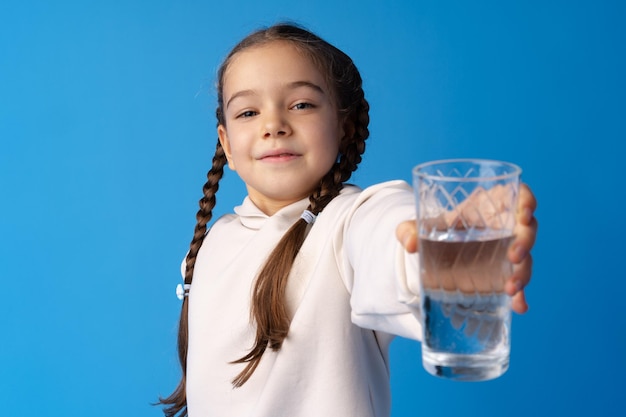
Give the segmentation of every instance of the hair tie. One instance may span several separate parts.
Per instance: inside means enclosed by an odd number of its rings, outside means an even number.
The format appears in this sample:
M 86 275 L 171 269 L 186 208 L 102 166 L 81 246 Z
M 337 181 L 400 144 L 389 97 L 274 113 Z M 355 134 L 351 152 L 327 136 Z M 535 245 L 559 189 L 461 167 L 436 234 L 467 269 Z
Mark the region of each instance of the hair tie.
M 312 213 L 312 212 L 308 210 L 304 210 L 301 216 L 301 218 L 305 220 L 308 224 L 312 224 L 314 223 L 316 219 L 316 215 Z
M 189 291 L 191 286 L 191 284 L 178 284 L 176 288 L 176 293 L 178 300 L 182 300 L 189 295 Z

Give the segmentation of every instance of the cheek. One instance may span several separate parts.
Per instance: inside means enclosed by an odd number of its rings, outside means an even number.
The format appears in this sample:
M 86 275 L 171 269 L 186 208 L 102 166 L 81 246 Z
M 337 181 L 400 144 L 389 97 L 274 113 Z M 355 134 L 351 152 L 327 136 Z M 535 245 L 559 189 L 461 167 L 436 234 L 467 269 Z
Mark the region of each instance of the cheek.
M 334 139 L 329 140 L 328 146 L 335 154 L 335 156 L 340 153 L 342 145 L 342 143 L 344 139 L 344 130 L 340 128 L 332 131 L 328 134 Z
M 230 157 L 228 158 L 229 166 L 232 170 L 236 170 L 237 166 L 241 167 L 242 160 L 245 154 L 243 149 L 239 145 L 237 142 L 231 142 Z
M 243 159 L 248 153 L 247 149 L 244 142 L 235 134 L 229 136 L 228 145 L 228 151 L 227 155 L 228 165 L 230 169 L 236 171 L 237 167 L 241 167 L 241 163 Z
M 324 165 L 325 172 L 328 172 L 333 166 L 337 160 L 339 153 L 339 140 L 332 139 L 325 142 L 324 146 L 319 155 L 320 159 L 320 163 Z

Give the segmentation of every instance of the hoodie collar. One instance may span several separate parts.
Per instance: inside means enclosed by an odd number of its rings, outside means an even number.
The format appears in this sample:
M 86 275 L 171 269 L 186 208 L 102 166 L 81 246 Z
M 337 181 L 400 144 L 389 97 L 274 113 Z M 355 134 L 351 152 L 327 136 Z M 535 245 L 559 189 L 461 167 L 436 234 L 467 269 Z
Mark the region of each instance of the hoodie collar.
M 263 227 L 266 222 L 271 219 L 284 227 L 288 227 L 294 223 L 300 217 L 302 213 L 308 206 L 309 202 L 308 198 L 295 202 L 281 209 L 273 215 L 269 216 L 261 211 L 252 201 L 247 195 L 241 205 L 235 207 L 233 211 L 238 215 L 243 226 L 250 229 L 257 230 Z

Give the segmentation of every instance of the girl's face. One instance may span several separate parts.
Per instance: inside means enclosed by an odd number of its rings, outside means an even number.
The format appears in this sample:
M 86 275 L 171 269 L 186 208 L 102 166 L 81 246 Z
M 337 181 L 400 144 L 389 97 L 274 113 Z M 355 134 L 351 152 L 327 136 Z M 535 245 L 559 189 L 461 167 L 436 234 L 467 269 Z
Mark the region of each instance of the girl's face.
M 275 41 L 268 44 L 252 47 L 235 54 L 224 75 L 223 85 L 224 113 L 225 124 L 218 127 L 218 136 L 227 156 L 229 167 L 236 171 L 246 184 L 249 196 L 256 206 L 269 215 L 294 202 L 308 197 L 336 161 L 340 139 L 343 133 L 333 95 L 323 76 L 309 59 L 287 41 Z

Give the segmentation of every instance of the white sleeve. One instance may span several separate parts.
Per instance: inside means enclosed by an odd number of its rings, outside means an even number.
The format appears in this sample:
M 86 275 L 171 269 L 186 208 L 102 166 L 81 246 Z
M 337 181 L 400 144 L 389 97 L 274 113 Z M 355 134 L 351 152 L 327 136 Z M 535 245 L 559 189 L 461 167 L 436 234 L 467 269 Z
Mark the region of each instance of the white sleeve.
M 419 318 L 419 292 L 418 259 L 417 254 L 408 254 L 396 238 L 395 232 L 397 227 L 402 221 L 414 220 L 416 216 L 414 199 L 411 187 L 404 181 L 393 181 L 380 184 L 363 190 L 353 206 L 344 230 L 345 253 L 352 273 L 347 275 L 346 284 L 351 294 L 352 321 L 358 326 L 418 340 L 422 339 L 422 330 Z

